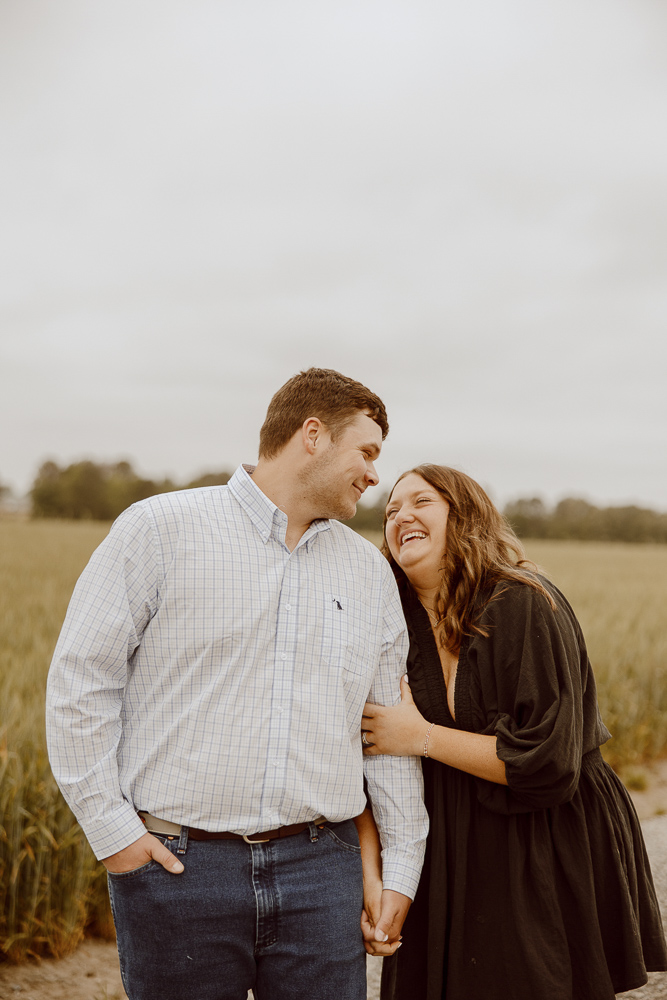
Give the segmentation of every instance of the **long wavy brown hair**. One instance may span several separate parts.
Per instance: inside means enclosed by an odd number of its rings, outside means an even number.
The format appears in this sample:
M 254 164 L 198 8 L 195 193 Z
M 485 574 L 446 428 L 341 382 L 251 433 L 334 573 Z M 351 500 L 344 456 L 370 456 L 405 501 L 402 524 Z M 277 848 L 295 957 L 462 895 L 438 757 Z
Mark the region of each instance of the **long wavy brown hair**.
M 484 606 L 490 600 L 492 588 L 501 581 L 517 581 L 528 585 L 545 596 L 554 609 L 554 600 L 535 574 L 538 570 L 537 566 L 526 558 L 524 548 L 509 524 L 479 484 L 466 474 L 453 468 L 432 464 L 422 464 L 402 474 L 397 483 L 412 473 L 420 476 L 443 497 L 449 506 L 446 537 L 446 548 L 443 554 L 442 580 L 435 607 L 438 620 L 434 630 L 439 643 L 453 653 L 457 653 L 464 635 L 488 634 L 477 622 Z M 392 566 L 401 590 L 411 585 L 404 572 L 391 556 L 386 539 L 386 517 L 382 551 Z

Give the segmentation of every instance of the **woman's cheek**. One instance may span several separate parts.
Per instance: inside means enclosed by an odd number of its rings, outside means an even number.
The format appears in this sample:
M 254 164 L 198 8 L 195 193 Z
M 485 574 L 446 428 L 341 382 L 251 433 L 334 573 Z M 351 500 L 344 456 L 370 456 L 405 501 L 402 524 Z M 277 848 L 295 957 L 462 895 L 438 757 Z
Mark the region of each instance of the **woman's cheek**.
M 396 529 L 388 522 L 386 529 L 386 535 L 388 547 L 393 558 L 398 562 L 398 546 L 396 543 Z

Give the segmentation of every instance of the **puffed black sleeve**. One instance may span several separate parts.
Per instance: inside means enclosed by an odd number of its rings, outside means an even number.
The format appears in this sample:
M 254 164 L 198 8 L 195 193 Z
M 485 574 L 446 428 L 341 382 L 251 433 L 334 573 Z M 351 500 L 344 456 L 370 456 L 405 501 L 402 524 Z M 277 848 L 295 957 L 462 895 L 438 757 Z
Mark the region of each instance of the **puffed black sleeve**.
M 512 813 L 552 807 L 568 801 L 576 792 L 583 754 L 610 738 L 599 717 L 594 681 L 581 630 L 567 602 L 555 588 L 548 587 L 556 603 L 555 611 L 545 596 L 524 583 L 499 584 L 480 621 L 489 637 L 474 637 L 467 651 L 472 729 L 496 735 L 498 757 L 506 764 L 507 787 L 478 778 L 478 799 L 495 812 Z

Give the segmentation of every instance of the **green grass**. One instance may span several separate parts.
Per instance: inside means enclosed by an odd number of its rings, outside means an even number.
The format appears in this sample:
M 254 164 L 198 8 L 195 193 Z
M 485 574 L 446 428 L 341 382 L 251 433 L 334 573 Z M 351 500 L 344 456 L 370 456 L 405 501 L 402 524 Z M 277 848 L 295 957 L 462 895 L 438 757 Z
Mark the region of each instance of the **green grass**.
M 88 522 L 26 521 L 0 519 L 0 955 L 18 962 L 30 955 L 63 955 L 74 948 L 86 932 L 112 937 L 104 869 L 95 860 L 51 776 L 46 756 L 43 721 L 45 676 L 72 589 L 92 550 L 106 534 L 108 525 Z M 667 754 L 667 633 L 663 615 L 667 602 L 667 546 L 532 541 L 526 545 L 529 554 L 564 591 L 582 622 L 597 679 L 603 717 L 615 736 L 603 751 L 614 767 L 631 774 L 633 768 Z

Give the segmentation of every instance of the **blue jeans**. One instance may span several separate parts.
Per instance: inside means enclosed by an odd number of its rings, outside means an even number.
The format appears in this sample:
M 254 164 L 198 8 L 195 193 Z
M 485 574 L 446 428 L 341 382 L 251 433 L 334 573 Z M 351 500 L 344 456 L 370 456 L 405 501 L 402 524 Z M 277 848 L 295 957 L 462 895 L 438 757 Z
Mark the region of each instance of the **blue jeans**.
M 170 874 L 154 860 L 134 871 L 108 875 L 111 904 L 116 927 L 123 984 L 130 1000 L 244 1000 L 251 988 L 256 1000 L 366 1000 L 365 954 L 359 922 L 363 903 L 360 850 L 353 820 L 318 828 L 312 825 L 301 834 L 252 845 L 236 840 L 189 841 L 182 857 L 186 870 L 180 875 Z M 180 841 L 159 837 L 175 853 Z

